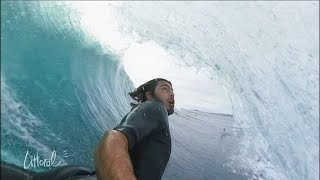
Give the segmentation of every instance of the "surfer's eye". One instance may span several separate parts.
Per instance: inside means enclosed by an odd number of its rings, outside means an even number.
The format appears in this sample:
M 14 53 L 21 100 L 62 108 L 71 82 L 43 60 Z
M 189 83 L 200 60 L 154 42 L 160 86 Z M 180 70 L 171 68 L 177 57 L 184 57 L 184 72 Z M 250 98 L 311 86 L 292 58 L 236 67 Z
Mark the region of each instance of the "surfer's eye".
M 173 93 L 173 89 L 169 89 L 168 87 L 164 86 L 163 88 L 162 86 L 162 91 L 164 91 L 170 93 L 168 92 Z
M 162 90 L 168 91 L 168 88 L 167 87 L 163 87 Z

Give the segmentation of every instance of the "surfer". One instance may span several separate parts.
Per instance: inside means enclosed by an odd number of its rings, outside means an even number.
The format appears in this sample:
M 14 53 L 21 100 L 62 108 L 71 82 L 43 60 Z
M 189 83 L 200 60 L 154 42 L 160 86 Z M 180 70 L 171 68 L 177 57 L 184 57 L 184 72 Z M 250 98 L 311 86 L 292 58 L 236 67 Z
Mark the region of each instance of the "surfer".
M 53 170 L 39 173 L 11 164 L 1 161 L 1 179 L 20 180 L 29 180 L 33 179 L 42 180 L 118 180 L 160 180 L 164 172 L 171 153 L 171 138 L 169 129 L 168 118 L 174 111 L 174 95 L 171 82 L 165 79 L 160 78 L 156 78 L 145 83 L 137 88 L 129 94 L 137 103 L 131 103 L 132 107 L 129 113 L 125 115 L 119 124 L 111 130 L 107 131 L 100 142 L 97 146 L 94 152 L 95 166 L 95 171 L 91 171 L 83 167 L 69 165 L 59 167 Z
M 145 83 L 137 88 L 128 95 L 138 103 L 131 103 L 132 108 L 128 114 L 124 116 L 120 123 L 111 130 L 106 132 L 102 139 L 95 150 L 94 156 L 95 160 L 95 166 L 97 179 L 105 180 L 114 179 L 135 180 L 133 179 L 146 180 L 160 180 L 163 174 L 170 156 L 171 150 L 171 138 L 169 129 L 168 118 L 174 111 L 174 95 L 171 82 L 165 79 L 160 78 L 156 78 Z

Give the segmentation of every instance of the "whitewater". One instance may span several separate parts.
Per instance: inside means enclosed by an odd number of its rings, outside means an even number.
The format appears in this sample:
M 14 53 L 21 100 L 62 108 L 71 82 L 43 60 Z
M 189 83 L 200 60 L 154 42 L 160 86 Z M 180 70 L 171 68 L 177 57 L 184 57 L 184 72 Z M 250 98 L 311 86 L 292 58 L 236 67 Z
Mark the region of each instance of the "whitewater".
M 319 1 L 268 2 L 264 1 L 254 2 L 187 2 L 99 2 L 1 1 L 1 160 L 21 166 L 27 151 L 46 157 L 56 150 L 60 165 L 75 164 L 94 169 L 93 149 L 105 131 L 115 126 L 130 109 L 130 100 L 128 93 L 141 84 L 155 77 L 167 78 L 173 83 L 176 99 L 176 111 L 169 119 L 172 140 L 172 153 L 163 179 L 241 179 L 314 180 L 319 179 Z M 49 169 L 38 167 L 34 171 L 45 171 Z

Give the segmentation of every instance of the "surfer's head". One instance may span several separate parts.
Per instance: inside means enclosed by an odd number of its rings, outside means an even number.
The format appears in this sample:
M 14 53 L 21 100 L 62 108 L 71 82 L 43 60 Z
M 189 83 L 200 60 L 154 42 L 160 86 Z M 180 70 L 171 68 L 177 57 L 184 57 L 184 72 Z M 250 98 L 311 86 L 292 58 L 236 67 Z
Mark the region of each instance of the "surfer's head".
M 173 114 L 174 110 L 174 105 L 175 101 L 174 99 L 174 95 L 171 82 L 165 79 L 161 78 L 157 78 L 149 81 L 141 85 L 133 91 L 134 92 L 129 93 L 130 97 L 140 103 L 147 101 L 158 101 L 163 103 L 167 110 L 169 115 Z M 132 105 L 134 105 L 133 102 Z

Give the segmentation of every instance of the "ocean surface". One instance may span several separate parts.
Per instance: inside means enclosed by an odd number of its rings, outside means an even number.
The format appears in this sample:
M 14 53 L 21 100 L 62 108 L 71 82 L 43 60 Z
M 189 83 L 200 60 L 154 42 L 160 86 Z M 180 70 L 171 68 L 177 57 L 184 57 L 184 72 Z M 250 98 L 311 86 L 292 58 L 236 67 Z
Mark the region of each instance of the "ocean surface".
M 41 159 L 50 158 L 54 151 L 60 166 L 70 164 L 82 166 L 94 170 L 93 150 L 105 131 L 114 127 L 130 109 L 131 98 L 127 94 L 140 84 L 156 77 L 163 77 L 172 80 L 177 103 L 175 113 L 169 117 L 170 128 L 172 136 L 172 152 L 163 180 L 208 179 L 235 180 L 244 179 L 275 180 L 315 180 L 319 178 L 319 1 L 263 2 L 139 2 L 7 1 L 1 1 L 1 160 L 23 167 L 30 157 L 37 154 Z M 39 172 L 47 171 L 55 167 L 36 166 L 27 168 Z

